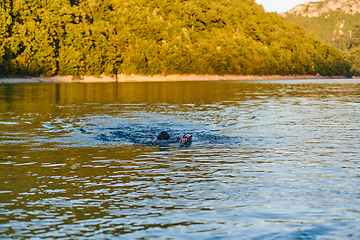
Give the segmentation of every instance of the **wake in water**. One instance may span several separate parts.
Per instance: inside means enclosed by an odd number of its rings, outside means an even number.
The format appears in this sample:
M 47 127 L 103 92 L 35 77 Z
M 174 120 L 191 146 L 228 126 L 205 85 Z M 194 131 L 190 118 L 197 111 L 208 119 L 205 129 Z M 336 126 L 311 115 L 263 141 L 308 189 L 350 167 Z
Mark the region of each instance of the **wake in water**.
M 251 126 L 238 124 L 234 125 L 218 124 L 213 124 L 206 121 L 191 121 L 177 117 L 152 115 L 122 118 L 105 116 L 91 116 L 69 124 L 67 119 L 56 118 L 51 122 L 44 122 L 38 130 L 35 137 L 30 138 L 32 146 L 36 145 L 40 146 L 45 143 L 50 144 L 54 147 L 96 147 L 114 147 L 122 145 L 173 147 L 185 146 L 198 147 L 217 146 L 232 147 L 250 145 L 255 145 L 259 147 L 282 142 L 286 139 L 280 134 L 269 131 L 265 134 L 252 131 Z M 191 141 L 184 143 L 186 144 L 179 143 L 179 138 L 163 141 L 157 141 L 157 135 L 163 131 L 167 131 L 171 136 L 189 134 L 193 136 Z
M 171 146 L 182 145 L 189 146 L 193 144 L 200 145 L 210 145 L 214 144 L 219 145 L 228 145 L 239 144 L 244 140 L 240 137 L 232 137 L 225 135 L 219 135 L 218 130 L 211 133 L 205 130 L 189 129 L 185 132 L 178 129 L 166 130 L 168 129 L 161 128 L 161 126 L 147 126 L 141 125 L 134 124 L 130 125 L 120 125 L 114 128 L 109 128 L 103 129 L 103 133 L 98 134 L 95 138 L 99 141 L 106 142 L 116 142 L 125 143 L 143 146 L 166 146 L 173 145 Z M 167 140 L 157 140 L 157 136 L 160 132 L 165 130 L 169 132 L 170 136 L 189 134 L 193 136 L 191 140 L 183 144 L 179 143 L 179 137 L 171 138 Z
M 257 144 L 264 138 L 244 133 L 230 127 L 220 127 L 196 121 L 189 122 L 182 119 L 175 119 L 168 116 L 163 117 L 151 116 L 151 119 L 146 117 L 122 118 L 102 116 L 95 116 L 84 119 L 78 122 L 64 124 L 66 120 L 59 118 L 48 122 L 44 122 L 31 137 L 28 144 L 41 147 L 44 143 L 52 145 L 56 150 L 56 147 L 103 147 L 107 146 L 110 147 L 124 145 L 149 146 L 171 146 L 175 147 L 180 146 L 190 146 L 194 147 L 201 146 L 237 146 L 251 142 Z M 177 135 L 181 137 L 163 141 L 158 141 L 157 136 L 161 131 L 166 131 L 172 136 Z M 185 143 L 179 143 L 179 139 L 185 134 L 192 134 L 192 140 Z M 23 140 L 25 145 L 27 140 Z

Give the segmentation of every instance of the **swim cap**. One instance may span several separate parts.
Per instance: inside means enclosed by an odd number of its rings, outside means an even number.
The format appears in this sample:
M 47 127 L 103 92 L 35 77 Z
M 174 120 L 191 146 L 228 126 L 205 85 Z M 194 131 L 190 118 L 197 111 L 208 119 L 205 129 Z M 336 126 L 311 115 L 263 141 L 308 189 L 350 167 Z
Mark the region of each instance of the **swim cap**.
M 162 131 L 162 132 L 158 134 L 157 139 L 160 140 L 166 140 L 170 138 L 170 136 L 166 131 Z

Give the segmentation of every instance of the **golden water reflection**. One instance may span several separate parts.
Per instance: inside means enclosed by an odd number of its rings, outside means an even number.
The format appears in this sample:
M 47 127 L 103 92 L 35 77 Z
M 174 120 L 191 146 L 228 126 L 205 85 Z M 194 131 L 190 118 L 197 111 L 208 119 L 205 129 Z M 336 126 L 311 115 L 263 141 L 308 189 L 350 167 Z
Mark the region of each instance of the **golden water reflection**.
M 340 82 L 335 84 L 293 84 L 287 85 L 284 89 L 284 84 L 278 83 L 230 82 L 165 82 L 143 83 L 93 83 L 83 84 L 79 83 L 65 84 L 24 84 L 20 85 L 16 84 L 0 85 L 0 109 L 3 113 L 9 111 L 18 113 L 31 112 L 35 112 L 52 114 L 63 111 L 55 106 L 83 105 L 84 103 L 99 104 L 105 104 L 118 103 L 122 104 L 155 103 L 190 104 L 210 104 L 219 102 L 234 101 L 259 100 L 265 97 L 283 98 L 294 97 L 309 97 L 318 98 L 341 97 L 346 100 L 359 94 L 359 84 L 354 83 L 351 89 L 347 85 Z

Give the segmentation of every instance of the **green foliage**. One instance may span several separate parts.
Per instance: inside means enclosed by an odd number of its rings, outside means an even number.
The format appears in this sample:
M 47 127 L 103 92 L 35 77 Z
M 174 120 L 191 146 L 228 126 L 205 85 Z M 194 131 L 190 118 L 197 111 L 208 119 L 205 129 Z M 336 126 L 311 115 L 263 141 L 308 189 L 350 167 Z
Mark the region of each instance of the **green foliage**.
M 353 15 L 347 14 L 340 11 L 331 11 L 331 12 L 322 14 L 321 16 L 315 18 L 303 17 L 299 15 L 288 15 L 285 19 L 294 22 L 300 25 L 310 32 L 314 33 L 321 38 L 326 43 L 334 47 L 342 52 L 345 60 L 349 62 L 351 66 L 351 75 L 360 75 L 360 63 L 359 59 L 360 39 L 360 12 Z
M 4 2 L 0 2 L 0 75 L 5 74 L 8 67 L 8 63 L 10 55 L 9 46 L 9 37 L 11 30 L 11 26 L 13 22 L 12 15 L 11 17 L 12 3 L 9 1 L 2 1 Z
M 295 24 L 289 23 L 274 13 L 267 13 L 252 0 L 222 0 L 218 1 L 198 0 L 160 0 L 156 1 L 144 0 L 127 1 L 123 0 L 11 0 L 11 8 L 1 8 L 0 27 L 0 75 L 52 75 L 56 74 L 77 76 L 88 75 L 143 74 L 147 75 L 162 74 L 241 74 L 245 75 L 292 74 L 300 74 L 345 75 L 350 69 L 339 52 L 316 37 Z

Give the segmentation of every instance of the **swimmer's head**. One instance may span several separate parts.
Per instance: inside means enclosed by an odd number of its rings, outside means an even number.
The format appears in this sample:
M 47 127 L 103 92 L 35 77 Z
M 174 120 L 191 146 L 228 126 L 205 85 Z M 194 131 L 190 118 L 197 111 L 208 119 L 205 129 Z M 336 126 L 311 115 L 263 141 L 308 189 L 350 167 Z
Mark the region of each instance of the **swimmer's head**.
M 166 131 L 162 131 L 162 132 L 158 134 L 157 139 L 160 140 L 166 140 L 170 138 L 170 136 Z

